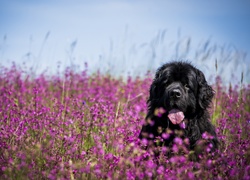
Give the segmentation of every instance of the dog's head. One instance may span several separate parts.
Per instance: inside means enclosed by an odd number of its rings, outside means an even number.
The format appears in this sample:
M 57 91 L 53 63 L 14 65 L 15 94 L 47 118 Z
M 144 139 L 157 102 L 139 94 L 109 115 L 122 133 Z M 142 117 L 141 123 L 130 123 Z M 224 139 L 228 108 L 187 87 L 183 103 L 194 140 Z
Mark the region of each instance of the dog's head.
M 195 116 L 208 108 L 212 100 L 214 93 L 213 89 L 208 85 L 204 75 L 201 71 L 194 67 L 190 63 L 182 62 L 174 62 L 165 64 L 157 70 L 156 74 L 150 89 L 150 96 L 148 102 L 149 110 L 154 111 L 155 108 L 163 107 L 168 114 L 175 113 L 176 117 L 180 116 L 184 116 L 188 118 L 196 117 Z

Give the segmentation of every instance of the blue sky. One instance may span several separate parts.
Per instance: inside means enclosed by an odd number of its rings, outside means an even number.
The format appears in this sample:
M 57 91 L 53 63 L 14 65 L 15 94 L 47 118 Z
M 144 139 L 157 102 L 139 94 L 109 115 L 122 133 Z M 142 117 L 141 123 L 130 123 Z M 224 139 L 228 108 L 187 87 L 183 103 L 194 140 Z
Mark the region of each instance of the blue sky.
M 195 0 L 185 1 L 177 0 L 173 1 L 167 0 L 101 0 L 83 1 L 77 0 L 45 0 L 41 1 L 25 0 L 0 0 L 0 60 L 2 65 L 9 65 L 12 60 L 18 63 L 25 61 L 27 65 L 36 67 L 38 72 L 48 68 L 54 70 L 59 60 L 63 66 L 67 66 L 73 63 L 83 67 L 84 62 L 88 62 L 90 69 L 95 70 L 98 68 L 106 70 L 111 70 L 117 73 L 141 73 L 138 71 L 145 71 L 150 68 L 155 69 L 165 61 L 174 59 L 174 48 L 169 47 L 180 39 L 184 39 L 191 36 L 193 46 L 192 47 L 193 52 L 185 57 L 202 69 L 209 75 L 215 71 L 213 64 L 216 58 L 220 63 L 220 56 L 211 57 L 211 61 L 201 62 L 196 62 L 193 55 L 196 48 L 200 44 L 208 39 L 213 43 L 222 46 L 229 46 L 242 54 L 247 53 L 247 55 L 236 55 L 239 60 L 238 64 L 245 64 L 238 68 L 234 75 L 238 77 L 242 70 L 249 76 L 250 52 L 250 1 L 244 0 L 221 0 L 201 1 Z M 219 64 L 224 67 L 224 71 L 219 72 L 230 79 L 233 77 L 226 75 L 234 70 L 236 62 L 232 63 L 226 67 L 223 61 Z M 165 31 L 165 38 L 163 43 L 154 46 L 152 52 L 152 44 L 155 37 L 160 34 L 164 34 Z

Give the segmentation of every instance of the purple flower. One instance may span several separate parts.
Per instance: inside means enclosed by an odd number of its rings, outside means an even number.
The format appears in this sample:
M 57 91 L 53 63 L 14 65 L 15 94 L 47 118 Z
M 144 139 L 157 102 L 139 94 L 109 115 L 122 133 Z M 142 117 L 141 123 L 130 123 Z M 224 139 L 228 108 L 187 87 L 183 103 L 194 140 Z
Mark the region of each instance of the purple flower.
M 155 109 L 154 114 L 156 116 L 161 117 L 166 111 L 164 108 L 160 107 L 160 108 Z
M 162 133 L 162 137 L 163 139 L 167 139 L 171 136 L 167 133 Z

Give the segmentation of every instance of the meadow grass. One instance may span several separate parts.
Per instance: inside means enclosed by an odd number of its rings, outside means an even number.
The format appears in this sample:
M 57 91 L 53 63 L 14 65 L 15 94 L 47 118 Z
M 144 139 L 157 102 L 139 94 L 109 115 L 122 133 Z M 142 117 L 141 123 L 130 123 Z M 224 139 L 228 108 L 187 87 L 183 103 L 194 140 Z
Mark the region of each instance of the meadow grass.
M 152 81 L 152 76 L 147 75 L 142 78 L 130 78 L 124 79 L 98 73 L 87 75 L 86 70 L 78 73 L 69 68 L 65 70 L 63 76 L 47 76 L 42 74 L 34 78 L 14 65 L 10 68 L 2 68 L 0 78 L 0 138 L 0 179 L 250 179 L 250 85 L 242 85 L 225 87 L 218 76 L 213 87 L 216 92 L 211 111 L 211 121 L 215 125 L 221 145 L 217 153 L 204 153 L 199 162 L 190 161 L 188 157 L 191 152 L 178 153 L 186 142 L 176 139 L 176 146 L 173 150 L 177 154 L 168 159 L 164 154 L 169 148 L 159 148 L 161 153 L 157 161 L 154 157 L 152 152 L 141 149 L 138 137 L 139 132 L 147 110 L 146 104 L 149 87 Z M 205 139 L 210 137 L 204 136 Z

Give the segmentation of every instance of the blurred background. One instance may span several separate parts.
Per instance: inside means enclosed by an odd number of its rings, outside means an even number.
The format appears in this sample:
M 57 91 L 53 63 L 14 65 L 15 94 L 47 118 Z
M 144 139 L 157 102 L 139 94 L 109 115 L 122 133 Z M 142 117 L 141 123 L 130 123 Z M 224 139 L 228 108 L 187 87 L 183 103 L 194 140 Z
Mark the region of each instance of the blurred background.
M 66 67 L 70 67 L 77 71 L 83 70 L 88 63 L 88 72 L 92 73 L 98 70 L 102 73 L 109 73 L 115 76 L 144 76 L 148 70 L 154 72 L 162 63 L 174 60 L 187 60 L 202 70 L 209 79 L 213 80 L 215 76 L 220 75 L 225 83 L 237 83 L 243 78 L 244 83 L 250 83 L 250 1 L 246 0 L 214 0 L 206 1 L 192 0 L 186 1 L 177 0 L 173 1 L 167 0 L 94 0 L 89 1 L 83 0 L 10 0 L 6 1 L 0 0 L 0 66 L 10 67 L 13 62 L 31 69 L 38 74 L 45 72 L 49 74 L 55 73 L 59 70 L 63 71 Z

